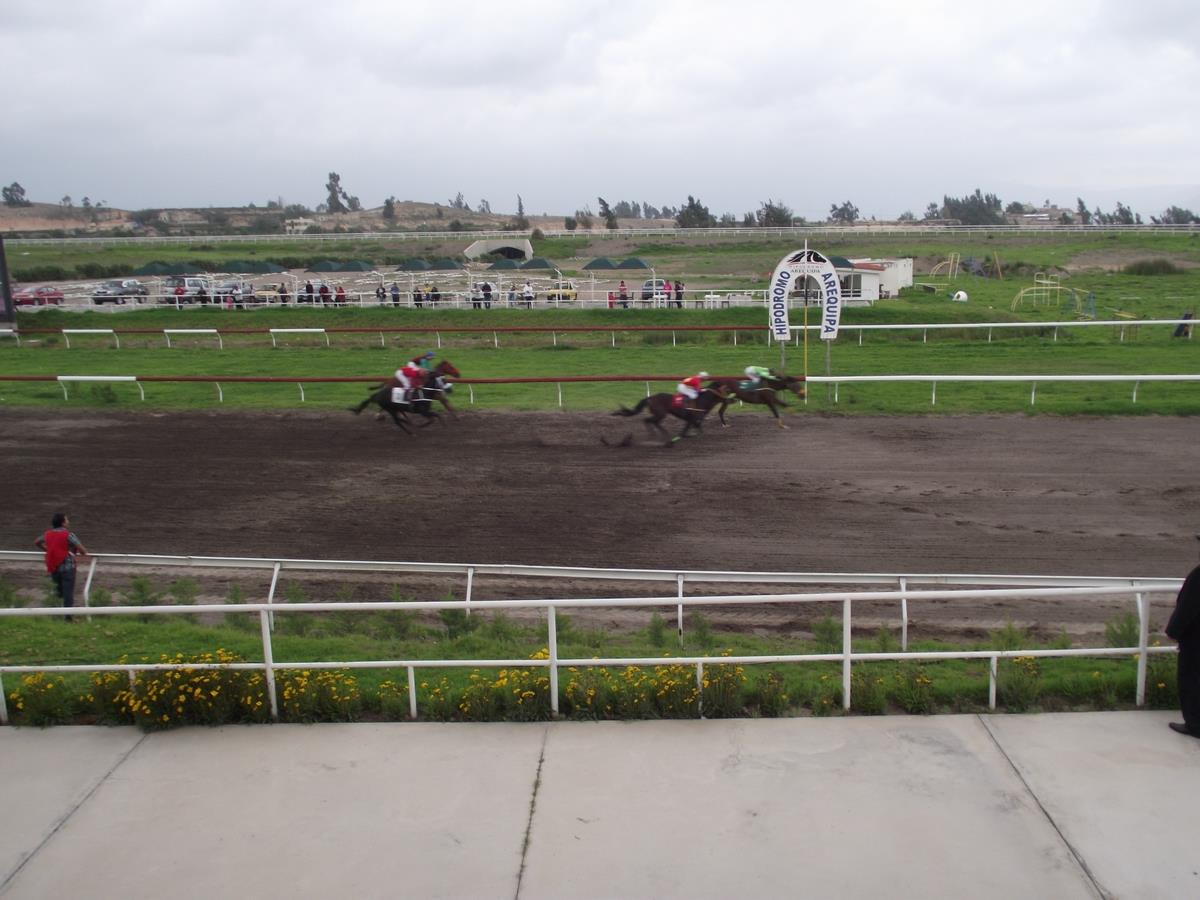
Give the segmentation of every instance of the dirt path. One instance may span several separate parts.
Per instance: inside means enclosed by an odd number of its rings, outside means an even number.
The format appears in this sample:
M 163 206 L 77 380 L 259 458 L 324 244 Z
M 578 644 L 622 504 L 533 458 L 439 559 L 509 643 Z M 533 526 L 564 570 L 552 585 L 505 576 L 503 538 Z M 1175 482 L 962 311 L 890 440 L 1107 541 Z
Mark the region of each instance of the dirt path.
M 7 469 L 0 481 L 0 549 L 26 549 L 56 508 L 67 508 L 77 531 L 94 551 L 668 568 L 865 572 L 1012 573 L 1182 577 L 1195 562 L 1200 487 L 1191 476 L 1200 420 L 1187 418 L 917 417 L 797 417 L 785 432 L 757 414 L 734 416 L 733 424 L 665 450 L 644 440 L 639 422 L 572 413 L 466 413 L 458 422 L 408 438 L 389 425 L 336 412 L 196 413 L 153 414 L 0 410 L 0 443 Z M 1086 631 L 1111 613 L 1104 608 L 1037 610 L 1017 605 L 988 610 L 950 604 L 915 615 L 935 628 L 967 634 L 1009 618 Z M 744 623 L 770 630 L 798 622 L 795 610 L 764 610 Z M 495 596 L 517 596 L 533 588 L 517 583 L 495 587 Z M 632 431 L 632 447 L 605 447 L 600 438 L 616 442 Z M 318 579 L 331 591 L 345 579 Z M 417 589 L 445 590 L 431 580 Z

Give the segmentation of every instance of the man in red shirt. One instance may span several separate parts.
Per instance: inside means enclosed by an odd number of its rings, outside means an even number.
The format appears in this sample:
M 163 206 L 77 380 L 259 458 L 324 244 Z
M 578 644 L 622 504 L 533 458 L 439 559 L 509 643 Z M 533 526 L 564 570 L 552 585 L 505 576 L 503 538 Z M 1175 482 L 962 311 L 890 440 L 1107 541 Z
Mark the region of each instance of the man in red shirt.
M 76 554 L 86 556 L 88 552 L 74 533 L 69 530 L 69 520 L 65 513 L 57 512 L 52 515 L 51 529 L 35 540 L 35 546 L 44 551 L 46 568 L 65 607 L 69 608 L 74 606 L 74 590 L 76 571 Z M 73 621 L 69 615 L 66 621 Z
M 676 408 L 691 408 L 700 394 L 702 379 L 710 377 L 707 372 L 702 371 L 695 375 L 683 379 L 677 386 L 677 390 L 673 402 Z

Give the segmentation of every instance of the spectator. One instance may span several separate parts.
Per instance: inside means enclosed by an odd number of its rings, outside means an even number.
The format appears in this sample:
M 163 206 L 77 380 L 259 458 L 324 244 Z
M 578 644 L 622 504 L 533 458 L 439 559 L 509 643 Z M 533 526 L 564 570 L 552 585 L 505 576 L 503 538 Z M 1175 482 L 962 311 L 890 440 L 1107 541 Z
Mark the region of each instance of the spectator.
M 676 308 L 683 309 L 684 286 L 683 282 L 676 278 L 674 285 L 674 289 Z
M 64 608 L 74 607 L 74 589 L 76 573 L 76 554 L 85 556 L 89 553 L 74 533 L 69 530 L 69 519 L 65 513 L 57 512 L 52 515 L 51 529 L 35 540 L 34 545 L 45 553 L 45 566 L 55 586 L 56 592 L 62 601 Z M 73 621 L 72 616 L 67 616 L 65 621 Z
M 346 306 L 346 294 L 343 287 L 339 284 L 336 288 L 335 293 L 335 306 Z
M 390 289 L 390 293 L 393 306 L 400 306 L 400 291 L 396 282 L 392 282 Z
M 285 283 L 279 283 L 278 292 L 281 304 L 287 305 L 289 298 L 289 292 Z
M 306 301 L 310 303 L 314 302 L 314 287 L 311 280 L 307 280 L 304 290 L 306 295 Z
M 386 305 L 387 293 L 382 283 L 374 291 L 378 305 Z
M 531 283 L 527 280 L 524 284 L 522 290 L 522 300 L 526 305 L 527 308 L 532 309 L 535 296 Z
M 478 309 L 482 308 L 483 296 L 483 292 L 479 283 L 473 283 L 471 291 L 471 299 L 473 308 Z
M 1196 566 L 1186 578 L 1177 596 L 1175 608 L 1165 628 L 1166 635 L 1178 642 L 1177 673 L 1177 685 L 1183 723 L 1170 722 L 1168 727 L 1177 732 L 1200 739 L 1200 566 Z
M 435 283 L 429 291 L 428 296 L 431 306 L 435 306 L 440 302 L 441 296 L 440 292 Z
M 490 309 L 492 304 L 492 299 L 493 287 L 490 283 L 485 281 L 482 285 L 482 295 L 485 309 Z
M 607 297 L 607 305 L 609 309 L 615 308 L 616 296 L 613 291 L 609 291 Z
M 330 293 L 328 285 L 326 283 L 322 283 L 319 288 L 318 292 L 321 305 L 323 306 L 328 304 L 330 299 Z
M 628 290 L 625 281 L 621 280 L 618 288 L 619 294 L 619 302 L 622 308 L 627 309 L 629 308 Z

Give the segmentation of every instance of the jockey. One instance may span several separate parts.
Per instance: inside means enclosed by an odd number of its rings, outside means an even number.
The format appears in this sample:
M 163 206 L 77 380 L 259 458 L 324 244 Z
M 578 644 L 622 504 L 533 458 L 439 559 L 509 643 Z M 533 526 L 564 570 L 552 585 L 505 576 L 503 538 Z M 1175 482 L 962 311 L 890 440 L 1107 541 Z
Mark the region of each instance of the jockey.
M 676 406 L 686 406 L 688 401 L 694 402 L 698 398 L 701 388 L 702 379 L 710 377 L 707 372 L 702 371 L 697 374 L 686 378 L 678 384 L 674 401 Z
M 750 387 L 757 390 L 761 385 L 763 378 L 774 375 L 773 370 L 769 368 L 758 366 L 747 366 L 744 370 L 745 377 L 751 382 Z
M 394 376 L 396 381 L 403 390 L 403 399 L 406 401 L 410 399 L 414 390 L 423 386 L 428 372 L 427 357 L 433 356 L 431 352 L 408 361 L 395 371 Z
M 416 357 L 409 361 L 409 365 L 420 369 L 426 372 L 432 371 L 433 365 L 432 361 L 435 357 L 435 352 L 430 350 Z

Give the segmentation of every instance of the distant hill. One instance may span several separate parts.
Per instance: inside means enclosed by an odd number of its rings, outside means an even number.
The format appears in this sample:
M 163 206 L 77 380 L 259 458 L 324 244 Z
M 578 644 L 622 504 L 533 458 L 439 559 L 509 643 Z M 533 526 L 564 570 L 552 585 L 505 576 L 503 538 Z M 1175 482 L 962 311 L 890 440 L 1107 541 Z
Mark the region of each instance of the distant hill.
M 165 235 L 186 233 L 207 234 L 249 232 L 267 235 L 284 233 L 286 219 L 303 219 L 312 224 L 304 226 L 327 232 L 339 231 L 450 230 L 455 221 L 468 230 L 503 230 L 511 227 L 516 216 L 479 212 L 417 201 L 396 201 L 394 220 L 384 219 L 382 207 L 337 214 L 309 212 L 301 214 L 263 207 L 162 208 L 132 211 L 105 207 L 88 209 L 39 203 L 26 207 L 0 206 L 0 233 L 33 236 L 40 234 L 62 236 L 116 233 L 123 234 Z M 672 228 L 676 225 L 672 219 L 622 219 L 619 223 L 622 227 Z M 528 217 L 532 228 L 560 230 L 564 227 L 564 216 L 533 216 Z M 603 229 L 603 220 L 593 217 L 593 230 Z

